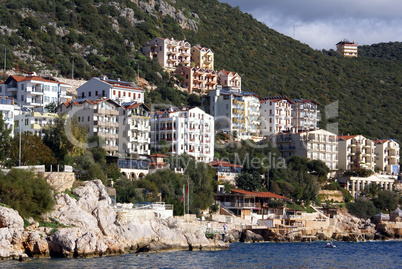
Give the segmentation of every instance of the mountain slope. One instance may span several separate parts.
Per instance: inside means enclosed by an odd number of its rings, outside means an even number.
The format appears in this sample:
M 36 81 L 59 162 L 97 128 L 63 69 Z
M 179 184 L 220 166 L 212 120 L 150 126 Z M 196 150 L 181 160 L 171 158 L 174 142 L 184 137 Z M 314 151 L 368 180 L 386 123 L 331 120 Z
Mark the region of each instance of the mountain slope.
M 242 77 L 243 90 L 257 92 L 260 96 L 285 95 L 292 99 L 300 98 L 313 99 L 321 103 L 321 111 L 325 110 L 326 105 L 339 101 L 339 117 L 329 121 L 339 123 L 340 132 L 354 134 L 360 133 L 371 138 L 395 138 L 402 141 L 401 129 L 402 109 L 401 105 L 402 65 L 400 58 L 400 44 L 395 44 L 386 50 L 387 44 L 359 47 L 361 57 L 352 59 L 342 58 L 332 51 L 317 51 L 304 44 L 278 33 L 252 17 L 226 4 L 213 0 L 198 1 L 182 0 L 171 1 L 153 0 L 86 1 L 82 0 L 35 1 L 21 0 L 9 1 L 3 0 L 0 12 L 0 43 L 7 44 L 7 68 L 15 67 L 25 71 L 47 69 L 65 76 L 71 76 L 72 62 L 74 57 L 74 77 L 88 78 L 104 74 L 113 78 L 134 79 L 138 68 L 140 75 L 158 86 L 169 86 L 167 74 L 163 73 L 156 63 L 147 59 L 137 50 L 153 37 L 160 36 L 187 39 L 192 45 L 199 44 L 212 49 L 215 54 L 215 67 L 238 72 Z M 323 126 L 328 121 L 324 117 Z

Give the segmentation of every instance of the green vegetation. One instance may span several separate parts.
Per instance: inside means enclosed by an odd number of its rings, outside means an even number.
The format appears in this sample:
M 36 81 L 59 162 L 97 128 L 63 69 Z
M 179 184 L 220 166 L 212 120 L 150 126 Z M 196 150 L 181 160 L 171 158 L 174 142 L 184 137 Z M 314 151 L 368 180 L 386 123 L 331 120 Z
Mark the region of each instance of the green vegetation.
M 48 185 L 43 177 L 33 172 L 20 169 L 11 169 L 9 173 L 5 174 L 0 171 L 0 202 L 4 203 L 8 205 L 19 212 L 19 213 L 23 218 L 27 218 L 31 217 L 35 219 L 40 219 L 40 215 L 53 209 L 54 202 L 51 187 Z
M 350 213 L 360 218 L 368 219 L 375 215 L 379 213 L 379 211 L 374 205 L 372 201 L 365 199 L 358 199 L 353 203 L 348 203 L 346 207 Z

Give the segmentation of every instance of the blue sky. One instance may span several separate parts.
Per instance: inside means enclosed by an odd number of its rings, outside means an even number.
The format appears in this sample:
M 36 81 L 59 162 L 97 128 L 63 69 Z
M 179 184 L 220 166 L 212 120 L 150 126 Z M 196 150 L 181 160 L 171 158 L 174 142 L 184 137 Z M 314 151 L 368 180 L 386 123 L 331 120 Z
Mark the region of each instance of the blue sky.
M 221 2 L 227 3 L 233 6 L 239 6 L 242 11 L 252 14 L 258 20 L 265 23 L 268 27 L 288 36 L 293 37 L 315 49 L 335 49 L 335 44 L 343 39 L 347 39 L 351 41 L 355 41 L 360 45 L 368 45 L 378 43 L 387 42 L 402 41 L 402 1 L 398 0 L 284 0 L 218 0 Z

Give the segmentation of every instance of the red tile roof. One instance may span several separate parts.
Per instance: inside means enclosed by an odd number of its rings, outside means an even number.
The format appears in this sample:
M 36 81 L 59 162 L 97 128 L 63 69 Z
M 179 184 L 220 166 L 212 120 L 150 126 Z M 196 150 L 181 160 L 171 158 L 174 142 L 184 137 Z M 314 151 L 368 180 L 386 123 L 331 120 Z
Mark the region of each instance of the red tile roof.
M 21 76 L 12 75 L 11 78 L 18 82 L 26 81 L 30 81 L 32 80 L 46 82 L 60 84 L 71 86 L 71 85 L 57 81 L 53 80 L 51 80 L 36 76 L 29 76 L 25 77 Z
M 240 165 L 232 164 L 228 162 L 224 161 L 213 161 L 209 163 L 208 164 L 208 165 L 215 166 L 233 167 L 241 167 L 241 168 L 244 166 Z
M 149 155 L 149 157 L 169 157 L 167 155 L 159 154 L 152 154 L 154 155 Z
M 254 192 L 237 189 L 233 189 L 230 191 L 235 192 L 241 194 L 249 195 L 264 198 L 269 198 L 286 199 L 291 199 L 274 193 L 268 192 Z
M 376 144 L 381 143 L 382 144 L 388 141 L 390 139 L 381 139 L 383 140 L 378 139 L 377 140 L 373 140 L 373 143 Z
M 340 140 L 338 139 L 346 140 L 344 141 L 349 140 L 356 137 L 358 135 L 350 135 L 342 136 L 338 135 L 337 139 Z

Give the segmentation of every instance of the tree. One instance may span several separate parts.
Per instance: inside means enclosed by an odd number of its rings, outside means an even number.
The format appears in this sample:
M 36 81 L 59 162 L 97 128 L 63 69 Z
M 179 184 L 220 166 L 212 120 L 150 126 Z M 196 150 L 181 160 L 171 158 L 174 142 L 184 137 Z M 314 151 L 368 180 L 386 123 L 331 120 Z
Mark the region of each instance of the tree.
M 373 199 L 373 204 L 374 204 L 376 208 L 390 212 L 394 210 L 398 207 L 398 196 L 395 192 L 389 191 L 381 191 L 379 192 L 378 193 L 378 197 Z
M 51 165 L 56 163 L 56 159 L 54 158 L 53 153 L 50 148 L 45 145 L 40 137 L 29 132 L 26 132 L 21 135 L 21 165 Z M 19 135 L 17 135 L 11 140 L 10 159 L 10 165 L 19 165 Z
M 366 219 L 370 218 L 378 213 L 379 211 L 374 205 L 372 201 L 365 199 L 355 199 L 357 200 L 353 203 L 349 203 L 346 205 L 349 212 L 357 217 Z
M 249 173 L 247 172 L 242 172 L 241 174 L 236 177 L 236 184 L 238 188 L 249 191 L 256 191 L 260 188 L 262 187 L 262 180 L 261 175 L 256 172 Z
M 5 123 L 2 112 L 0 112 L 0 162 L 3 166 L 4 164 L 5 158 L 8 156 L 10 147 L 10 135 L 12 130 L 7 128 L 6 129 Z

